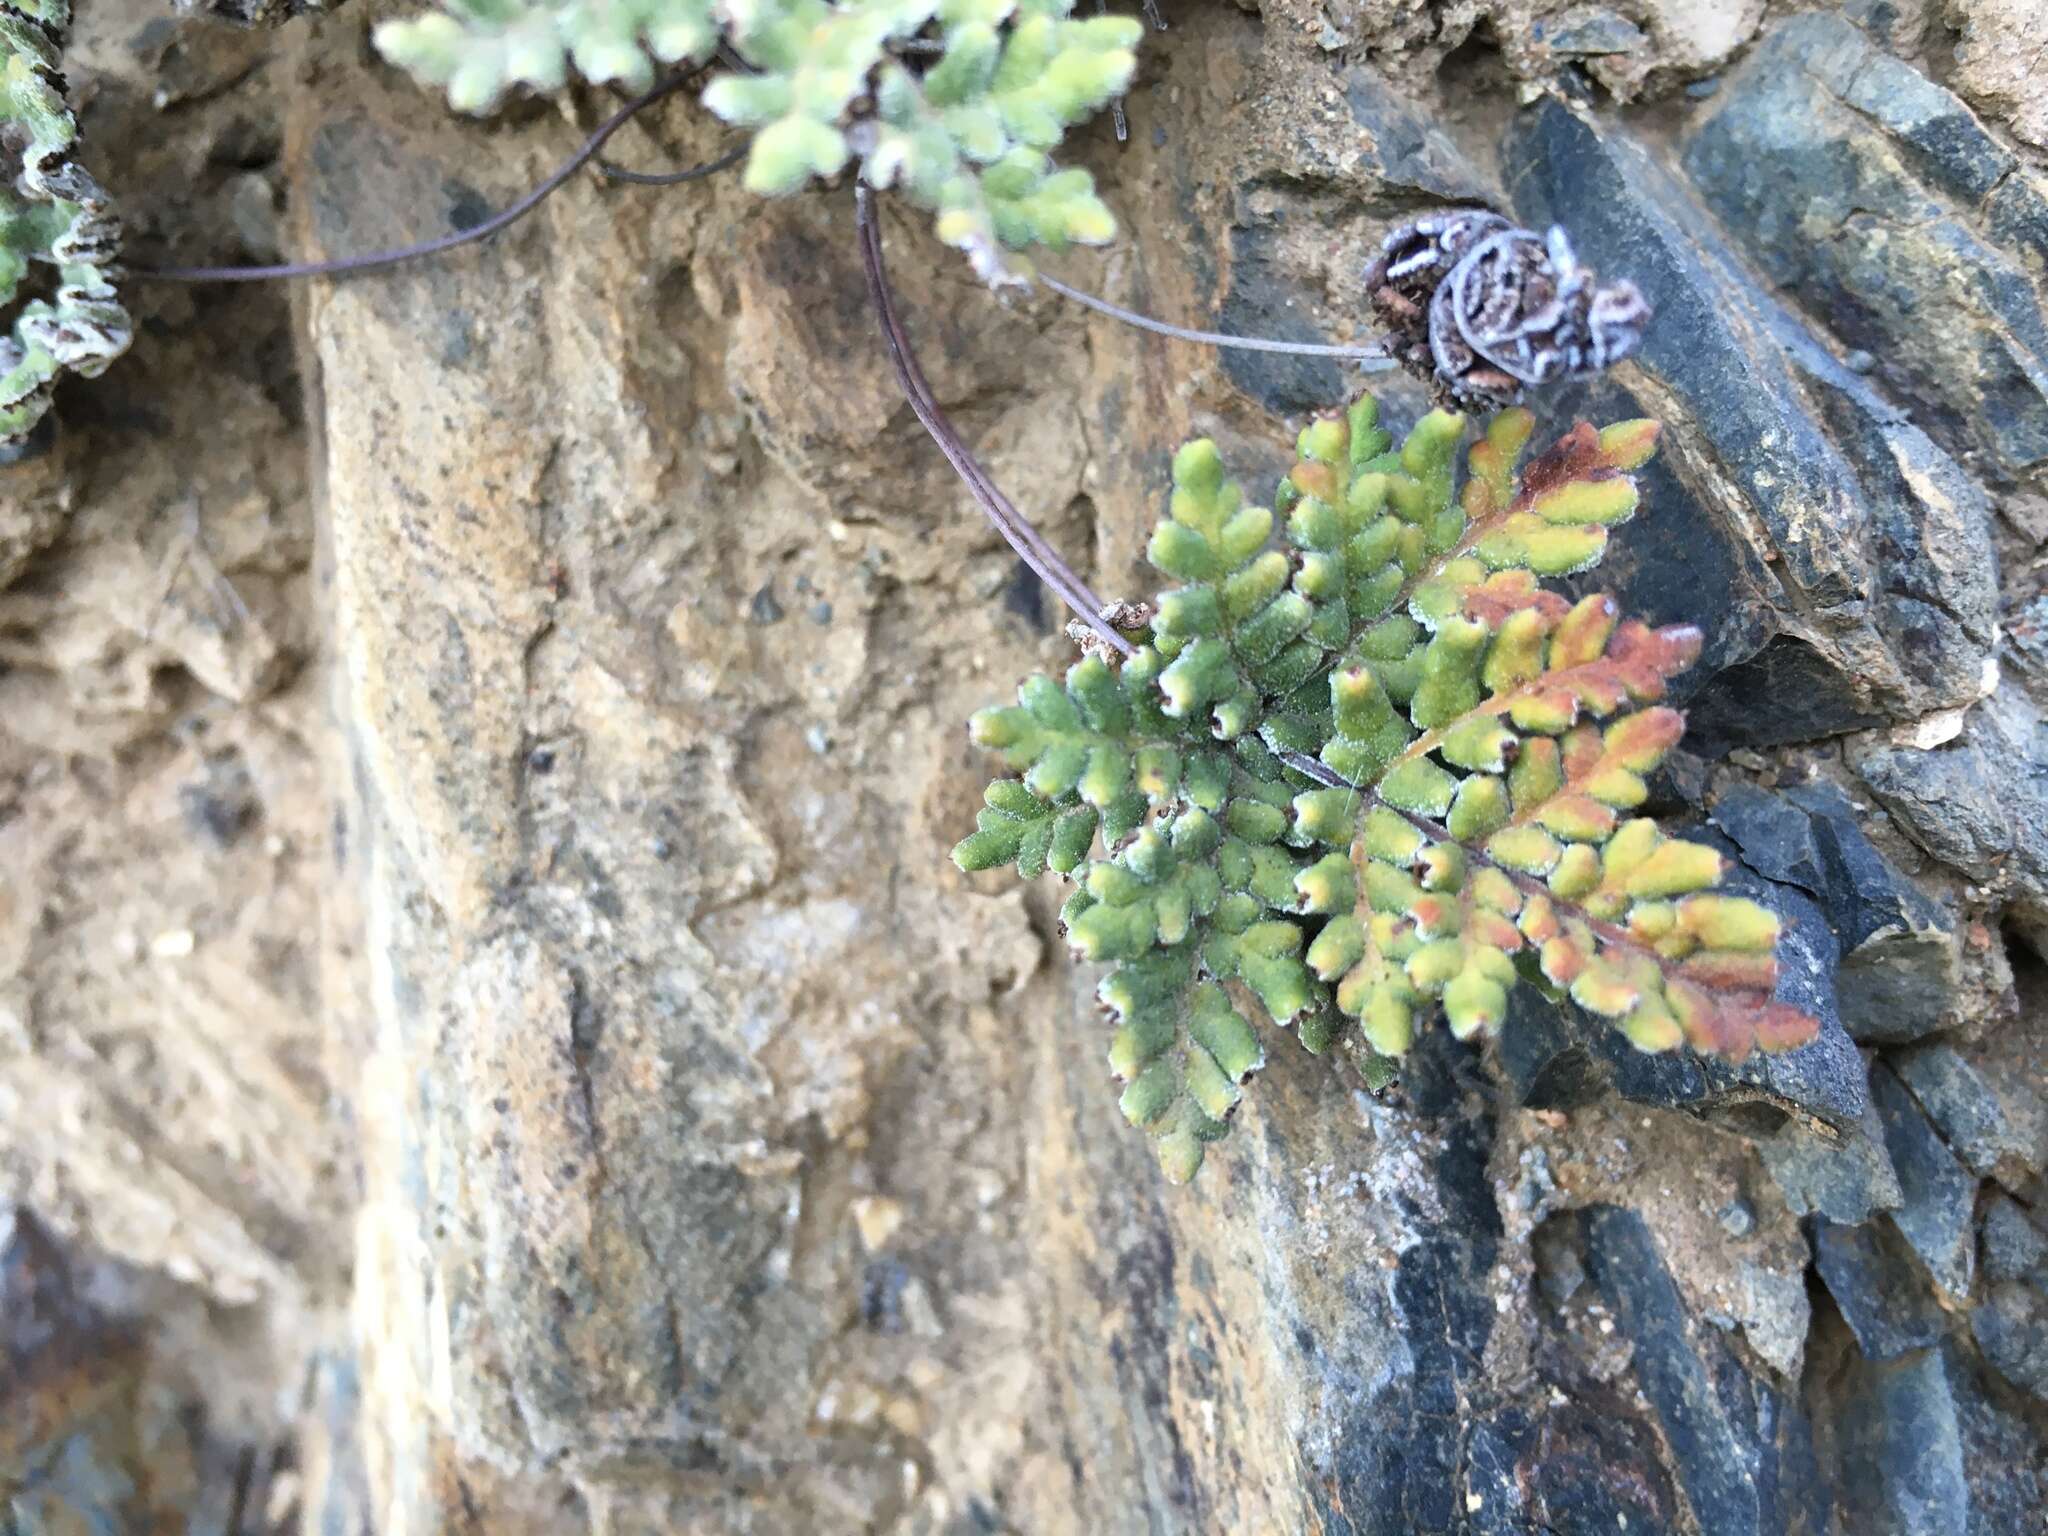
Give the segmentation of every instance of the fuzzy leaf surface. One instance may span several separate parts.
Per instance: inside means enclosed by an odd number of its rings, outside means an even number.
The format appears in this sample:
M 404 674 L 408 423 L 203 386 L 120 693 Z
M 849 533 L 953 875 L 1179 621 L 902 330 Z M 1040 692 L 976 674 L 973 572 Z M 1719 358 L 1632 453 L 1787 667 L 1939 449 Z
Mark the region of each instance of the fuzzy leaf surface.
M 1073 0 L 963 4 L 932 0 L 444 0 L 444 9 L 379 25 L 374 42 L 386 59 L 446 92 L 456 110 L 487 114 L 514 88 L 554 92 L 575 75 L 644 92 L 662 68 L 702 64 L 726 43 L 752 70 L 711 77 L 701 99 L 714 114 L 753 133 L 744 175 L 748 188 L 765 195 L 788 194 L 855 165 L 875 187 L 895 186 L 936 216 L 937 231 L 991 283 L 1017 278 L 1013 250 L 1107 242 L 1116 226 L 1086 170 L 1058 168 L 1049 157 L 1067 129 L 1096 112 L 1129 85 L 1141 25 L 1131 17 L 1072 17 Z M 904 47 L 914 40 L 939 47 L 936 61 Z
M 1670 680 L 1698 657 L 1698 631 L 1628 619 L 1604 593 L 1570 602 L 1541 581 L 1590 566 L 1638 503 L 1634 472 L 1655 449 L 1655 424 L 1579 425 L 1518 469 L 1534 420 L 1520 409 L 1494 417 L 1455 475 L 1463 419 L 1434 411 L 1395 446 L 1369 398 L 1304 430 L 1272 509 L 1248 505 L 1207 440 L 1176 455 L 1172 499 L 1147 548 L 1151 563 L 1178 584 L 1158 596 L 1150 644 L 1119 664 L 1086 658 L 1064 680 L 1029 679 L 1014 706 L 976 716 L 974 738 L 1022 776 L 1009 791 L 1039 805 L 1029 834 L 983 828 L 955 851 L 962 864 L 996 863 L 1015 841 L 1027 870 L 1060 815 L 1099 814 L 1108 856 L 1072 867 L 1078 887 L 1062 914 L 1078 956 L 1111 967 L 1100 994 L 1118 1025 L 1112 1056 L 1129 1118 L 1152 1132 L 1170 1178 L 1189 1177 L 1226 1126 L 1257 1060 L 1235 1028 L 1261 1011 L 1318 1051 L 1337 1043 L 1375 1084 L 1437 1015 L 1462 1039 L 1497 1032 L 1519 979 L 1608 1019 L 1642 1050 L 1689 1048 L 1729 1056 L 1802 1044 L 1815 1022 L 1775 1001 L 1777 920 L 1754 902 L 1715 893 L 1721 858 L 1641 817 L 1649 775 L 1682 737 L 1683 718 L 1663 701 Z M 1231 1049 L 1202 1055 L 1197 1030 L 1220 1031 L 1227 1011 Z

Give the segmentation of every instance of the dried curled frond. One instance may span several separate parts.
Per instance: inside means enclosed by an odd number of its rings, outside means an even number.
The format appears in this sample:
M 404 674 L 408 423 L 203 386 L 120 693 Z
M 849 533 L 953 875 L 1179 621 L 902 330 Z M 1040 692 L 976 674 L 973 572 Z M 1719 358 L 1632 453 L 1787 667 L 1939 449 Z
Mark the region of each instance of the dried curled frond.
M 1640 817 L 1648 775 L 1681 737 L 1683 718 L 1663 702 L 1669 680 L 1698 656 L 1699 632 L 1626 619 L 1605 594 L 1570 602 L 1539 582 L 1593 564 L 1639 499 L 1633 473 L 1654 451 L 1654 424 L 1580 425 L 1516 472 L 1533 423 L 1526 411 L 1503 412 L 1471 450 L 1462 490 L 1453 474 L 1462 418 L 1433 412 L 1395 450 L 1370 399 L 1306 429 L 1276 500 L 1289 548 L 1275 547 L 1276 513 L 1246 503 L 1206 440 L 1176 456 L 1172 500 L 1149 545 L 1151 563 L 1183 584 L 1159 596 L 1149 644 L 1119 662 L 1090 654 L 1060 681 L 1028 679 L 1016 705 L 976 715 L 972 735 L 1023 777 L 991 785 L 980 828 L 954 851 L 963 868 L 1053 869 L 1078 881 L 1062 915 L 1077 955 L 1111 967 L 1099 994 L 1119 1022 L 1111 1057 L 1131 1120 L 1152 1129 L 1169 1176 L 1186 1178 L 1225 1127 L 1262 1055 L 1229 982 L 1318 1052 L 1340 1038 L 1366 1068 L 1407 1051 L 1426 1015 L 1440 1009 L 1460 1038 L 1497 1030 L 1512 987 L 1523 978 L 1610 1020 L 1643 1050 L 1690 1047 L 1729 1056 L 1801 1043 L 1815 1022 L 1774 1001 L 1776 918 L 1755 903 L 1714 893 L 1721 857 Z
M 1389 234 L 1366 279 L 1377 313 L 1393 334 L 1396 356 L 1452 402 L 1484 406 L 1511 405 L 1524 387 L 1599 371 L 1634 352 L 1651 313 L 1640 291 L 1627 279 L 1603 286 L 1576 259 L 1564 229 L 1555 227 L 1542 237 L 1486 210 L 1458 210 L 1413 221 Z
M 0 314 L 12 317 L 9 333 L 0 337 L 0 453 L 19 444 L 47 410 L 52 389 L 64 372 L 95 377 L 128 347 L 133 329 L 111 281 L 121 235 L 104 193 L 77 158 L 79 133 L 63 92 L 60 44 L 71 17 L 66 0 L 19 0 L 0 4 L 0 130 L 19 170 L 0 190 Z M 41 267 L 55 269 L 52 296 L 22 299 L 25 282 Z
M 448 9 L 380 26 L 375 41 L 386 57 L 423 80 L 445 87 L 458 110 L 485 113 L 513 86 L 552 91 L 566 83 L 571 66 L 585 78 L 647 89 L 657 66 L 702 63 L 724 46 L 748 68 L 713 77 L 702 97 L 713 113 L 755 131 L 744 176 L 750 189 L 783 194 L 857 164 L 876 187 L 897 186 L 937 215 L 940 236 L 965 252 L 987 281 L 1010 278 L 1005 250 L 1107 241 L 1115 227 L 1086 170 L 1056 168 L 1047 155 L 1068 128 L 1101 108 L 1130 81 L 1140 23 L 1125 17 L 1070 18 L 1074 0 L 756 0 L 743 5 L 711 0 L 496 0 L 488 7 L 450 0 Z

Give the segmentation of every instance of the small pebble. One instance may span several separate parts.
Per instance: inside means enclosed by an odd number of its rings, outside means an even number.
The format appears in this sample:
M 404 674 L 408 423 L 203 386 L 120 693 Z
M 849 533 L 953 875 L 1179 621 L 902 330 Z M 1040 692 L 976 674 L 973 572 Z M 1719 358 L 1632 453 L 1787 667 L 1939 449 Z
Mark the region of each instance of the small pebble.
M 749 618 L 751 622 L 763 625 L 776 623 L 784 617 L 784 611 L 774 594 L 771 582 L 762 586 L 753 596 L 749 605 Z
M 196 946 L 196 936 L 190 928 L 166 930 L 155 936 L 150 943 L 150 952 L 154 957 L 162 959 L 174 959 L 187 957 L 194 953 Z
M 1711 97 L 1718 92 L 1721 82 L 1717 76 L 1689 83 L 1685 88 L 1685 93 L 1690 99 L 1703 100 Z
M 900 1202 L 885 1197 L 863 1196 L 851 1201 L 850 1209 L 864 1249 L 870 1254 L 877 1253 L 888 1244 L 903 1222 L 904 1212 Z
M 1721 1209 L 1717 1218 L 1724 1230 L 1734 1237 L 1744 1237 L 1754 1230 L 1756 1223 L 1754 1211 L 1746 1201 L 1736 1200 Z
M 1867 374 L 1874 370 L 1876 363 L 1875 357 L 1869 351 L 1859 349 L 1849 352 L 1844 359 L 1844 365 L 1850 370 L 1858 374 Z

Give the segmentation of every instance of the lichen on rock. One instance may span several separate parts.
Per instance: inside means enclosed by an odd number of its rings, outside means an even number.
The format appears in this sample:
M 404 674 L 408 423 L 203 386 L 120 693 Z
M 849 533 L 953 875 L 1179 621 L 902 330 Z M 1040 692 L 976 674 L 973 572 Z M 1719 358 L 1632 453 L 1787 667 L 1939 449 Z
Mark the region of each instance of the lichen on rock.
M 0 136 L 7 163 L 0 178 L 0 318 L 11 322 L 0 342 L 0 461 L 17 448 L 48 409 L 51 391 L 62 374 L 96 377 L 127 347 L 133 332 L 112 282 L 120 232 L 103 191 L 80 161 L 77 124 L 64 94 L 60 49 L 70 18 L 69 0 L 13 0 L 0 6 Z M 54 290 L 38 290 L 54 268 Z

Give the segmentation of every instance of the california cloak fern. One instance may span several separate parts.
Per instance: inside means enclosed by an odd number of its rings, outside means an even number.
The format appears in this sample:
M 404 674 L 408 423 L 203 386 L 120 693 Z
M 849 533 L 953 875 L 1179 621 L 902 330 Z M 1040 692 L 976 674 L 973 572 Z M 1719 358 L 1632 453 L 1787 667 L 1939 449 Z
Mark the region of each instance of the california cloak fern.
M 1408 1050 L 1420 1019 L 1439 1009 L 1460 1039 L 1497 1031 L 1518 978 L 1609 1019 L 1645 1051 L 1680 1046 L 1731 1056 L 1803 1043 L 1815 1022 L 1774 999 L 1776 918 L 1752 901 L 1715 894 L 1721 856 L 1630 814 L 1646 799 L 1645 777 L 1681 737 L 1683 717 L 1661 702 L 1667 680 L 1697 657 L 1699 632 L 1626 620 L 1605 594 L 1570 603 L 1538 582 L 1592 567 L 1639 498 L 1632 474 L 1654 451 L 1655 423 L 1581 424 L 1516 472 L 1534 420 L 1521 408 L 1501 412 L 1470 451 L 1462 494 L 1453 495 L 1462 416 L 1433 411 L 1394 449 L 1371 397 L 1306 429 L 1273 509 L 1246 505 L 1206 439 L 1176 455 L 1169 516 L 1155 528 L 1148 558 L 1179 585 L 1160 596 L 1149 642 L 1118 663 L 1090 653 L 1065 675 L 1028 678 L 1015 705 L 979 712 L 971 734 L 1022 776 L 990 785 L 977 830 L 953 851 L 963 870 L 1012 864 L 1028 879 L 1049 868 L 1076 880 L 1061 919 L 1078 956 L 1110 965 L 1098 993 L 1117 1025 L 1109 1053 L 1127 1118 L 1150 1131 L 1169 1179 L 1191 1177 L 1265 1058 L 1246 1000 L 1318 1053 L 1341 1041 L 1369 1069 Z
M 586 79 L 647 89 L 657 66 L 700 64 L 719 53 L 731 67 L 707 86 L 702 99 L 716 115 L 754 130 L 745 176 L 750 190 L 787 193 L 857 162 L 870 186 L 897 187 L 937 215 L 940 238 L 966 252 L 980 275 L 993 282 L 1012 275 L 1003 250 L 1107 241 L 1116 227 L 1085 169 L 1057 169 L 1047 156 L 1068 128 L 1101 108 L 1129 84 L 1141 24 L 1128 16 L 1071 17 L 1072 0 L 547 0 L 445 0 L 447 9 L 378 27 L 376 43 L 387 59 L 442 87 L 458 110 L 488 112 L 509 86 L 560 89 L 572 64 Z

